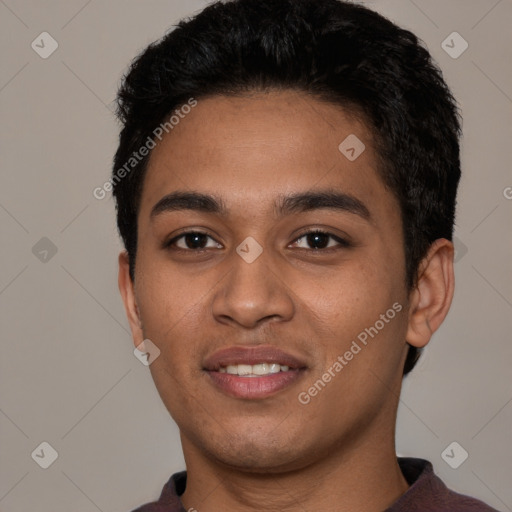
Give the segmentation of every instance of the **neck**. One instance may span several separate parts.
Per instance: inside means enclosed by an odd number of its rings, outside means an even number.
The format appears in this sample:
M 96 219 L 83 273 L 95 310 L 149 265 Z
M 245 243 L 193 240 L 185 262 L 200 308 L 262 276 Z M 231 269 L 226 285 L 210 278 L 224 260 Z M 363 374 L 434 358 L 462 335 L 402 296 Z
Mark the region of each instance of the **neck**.
M 367 512 L 381 512 L 393 504 L 409 487 L 400 470 L 395 453 L 394 424 L 387 431 L 367 432 L 363 439 L 355 439 L 330 452 L 328 456 L 289 471 L 266 473 L 253 473 L 226 466 L 201 454 L 186 438 L 182 437 L 183 448 L 187 465 L 187 489 L 181 498 L 186 510 L 197 510 L 201 512 L 255 512 L 263 509 L 284 512 L 302 510 L 321 510 L 325 512 L 353 512 L 363 510 Z

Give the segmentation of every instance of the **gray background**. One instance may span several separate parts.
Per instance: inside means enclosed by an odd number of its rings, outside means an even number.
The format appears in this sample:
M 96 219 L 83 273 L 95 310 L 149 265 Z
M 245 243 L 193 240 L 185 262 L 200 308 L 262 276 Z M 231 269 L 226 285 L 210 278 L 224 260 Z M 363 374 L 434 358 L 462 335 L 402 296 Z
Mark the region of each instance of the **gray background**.
M 2 72 L 0 83 L 2 159 L 0 207 L 2 242 L 0 273 L 0 317 L 2 332 L 0 379 L 0 511 L 5 512 L 127 511 L 156 497 L 171 473 L 184 468 L 177 430 L 160 401 L 147 368 L 136 359 L 117 286 L 117 255 L 121 247 L 116 234 L 113 199 L 96 200 L 91 192 L 107 180 L 119 130 L 111 110 L 119 80 L 129 61 L 146 45 L 161 36 L 174 22 L 206 5 L 202 0 L 147 1 L 93 0 L 0 0 L 0 21 Z M 399 454 L 426 457 L 451 488 L 474 495 L 503 511 L 512 509 L 511 463 L 512 385 L 511 381 L 512 251 L 510 232 L 512 209 L 511 141 L 512 107 L 511 47 L 512 5 L 510 0 L 385 0 L 365 3 L 422 37 L 437 60 L 462 107 L 464 119 L 463 167 L 457 227 L 456 293 L 451 312 L 412 374 L 405 380 L 398 421 L 397 442 Z M 30 47 L 43 30 L 49 32 L 60 47 L 45 60 Z M 464 54 L 452 59 L 440 45 L 455 30 L 470 44 Z M 455 440 L 470 454 L 458 469 L 452 469 L 440 455 Z M 59 453 L 49 469 L 42 469 L 30 455 L 45 440 Z

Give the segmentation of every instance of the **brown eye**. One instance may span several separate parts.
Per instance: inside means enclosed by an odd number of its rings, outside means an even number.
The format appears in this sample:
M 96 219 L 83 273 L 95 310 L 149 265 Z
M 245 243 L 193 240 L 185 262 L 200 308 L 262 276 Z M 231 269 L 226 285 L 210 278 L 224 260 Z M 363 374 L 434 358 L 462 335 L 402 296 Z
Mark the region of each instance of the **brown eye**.
M 295 240 L 294 245 L 296 245 L 301 242 L 306 245 L 300 248 L 317 250 L 334 249 L 337 247 L 349 247 L 350 245 L 347 241 L 330 233 L 318 230 L 314 230 L 302 234 L 299 238 Z
M 165 244 L 165 248 L 172 249 L 195 252 L 199 252 L 211 248 L 218 248 L 222 247 L 207 234 L 202 232 L 192 231 L 190 232 L 182 233 Z M 208 239 L 212 240 L 215 243 L 208 245 Z

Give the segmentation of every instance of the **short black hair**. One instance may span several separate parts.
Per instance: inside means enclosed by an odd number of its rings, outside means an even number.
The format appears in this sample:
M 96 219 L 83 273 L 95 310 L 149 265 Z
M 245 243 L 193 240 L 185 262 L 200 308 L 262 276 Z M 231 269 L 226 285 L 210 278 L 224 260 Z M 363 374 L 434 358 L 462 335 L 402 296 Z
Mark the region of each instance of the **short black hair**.
M 134 280 L 137 243 L 137 220 L 144 177 L 150 153 L 134 162 L 128 173 L 126 164 L 141 147 L 154 138 L 154 131 L 176 109 L 190 101 L 217 95 L 241 95 L 255 91 L 296 90 L 356 112 L 371 130 L 379 162 L 378 173 L 399 202 L 402 217 L 407 287 L 409 291 L 416 285 L 419 263 L 437 238 L 452 240 L 460 170 L 459 139 L 461 134 L 460 117 L 456 103 L 440 71 L 422 42 L 411 32 L 403 29 L 381 15 L 363 6 L 340 0 L 232 0 L 211 4 L 194 17 L 181 22 L 161 39 L 148 46 L 133 62 L 123 78 L 117 97 L 117 114 L 123 126 L 114 160 L 112 183 L 117 206 L 117 224 L 130 260 L 130 276 Z M 404 374 L 412 370 L 421 352 L 411 345 L 405 365 Z

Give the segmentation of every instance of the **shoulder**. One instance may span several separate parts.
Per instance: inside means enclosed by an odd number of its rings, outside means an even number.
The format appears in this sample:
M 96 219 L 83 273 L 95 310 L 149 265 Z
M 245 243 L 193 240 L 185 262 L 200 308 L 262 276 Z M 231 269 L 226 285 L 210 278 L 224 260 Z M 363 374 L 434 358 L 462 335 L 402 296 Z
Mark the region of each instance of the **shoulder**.
M 186 472 L 184 471 L 173 474 L 166 484 L 164 486 L 158 501 L 145 504 L 132 511 L 133 512 L 185 512 L 180 500 L 180 496 L 184 491 L 186 483 Z
M 408 491 L 395 502 L 386 512 L 413 512 L 417 511 L 426 512 L 499 512 L 480 501 L 471 497 L 457 493 L 447 488 L 445 484 L 435 475 L 431 462 L 422 459 L 410 458 L 398 458 L 399 464 L 406 479 L 410 485 Z

